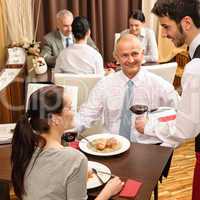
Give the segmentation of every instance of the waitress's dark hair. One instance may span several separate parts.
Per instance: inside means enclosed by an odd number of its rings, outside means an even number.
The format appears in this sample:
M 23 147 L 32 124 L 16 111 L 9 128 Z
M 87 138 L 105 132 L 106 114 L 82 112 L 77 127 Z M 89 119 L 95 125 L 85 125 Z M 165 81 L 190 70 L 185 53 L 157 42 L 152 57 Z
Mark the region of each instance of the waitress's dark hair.
M 72 32 L 76 40 L 84 39 L 83 38 L 87 35 L 85 34 L 89 31 L 90 27 L 88 20 L 84 17 L 80 16 L 78 16 L 74 18 L 72 25 Z
M 64 106 L 63 97 L 64 90 L 63 87 L 53 85 L 51 86 L 46 86 L 36 91 L 30 96 L 27 113 L 22 117 L 20 119 L 17 123 L 15 128 L 13 137 L 12 142 L 12 151 L 11 156 L 12 172 L 11 176 L 14 189 L 16 196 L 21 200 L 24 193 L 25 195 L 24 182 L 24 178 L 26 170 L 29 164 L 33 154 L 37 146 L 44 147 L 46 143 L 45 139 L 39 134 L 44 133 L 48 133 L 50 127 L 48 123 L 48 119 L 52 118 L 52 114 L 60 114 L 62 111 Z
M 132 11 L 131 11 L 128 18 L 130 18 L 128 19 L 132 18 L 136 20 L 138 20 L 143 23 L 145 22 L 145 18 L 144 14 L 141 10 L 137 9 L 136 9 Z

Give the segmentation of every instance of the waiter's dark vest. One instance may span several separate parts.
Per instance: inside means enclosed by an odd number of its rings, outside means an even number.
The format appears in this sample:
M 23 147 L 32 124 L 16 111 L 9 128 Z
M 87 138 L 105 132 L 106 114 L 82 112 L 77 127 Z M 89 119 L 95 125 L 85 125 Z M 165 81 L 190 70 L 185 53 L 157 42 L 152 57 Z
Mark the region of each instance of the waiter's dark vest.
M 200 132 L 195 139 L 195 150 L 196 152 L 200 152 Z M 196 49 L 194 54 L 192 58 L 192 59 L 195 58 L 200 58 L 200 44 Z

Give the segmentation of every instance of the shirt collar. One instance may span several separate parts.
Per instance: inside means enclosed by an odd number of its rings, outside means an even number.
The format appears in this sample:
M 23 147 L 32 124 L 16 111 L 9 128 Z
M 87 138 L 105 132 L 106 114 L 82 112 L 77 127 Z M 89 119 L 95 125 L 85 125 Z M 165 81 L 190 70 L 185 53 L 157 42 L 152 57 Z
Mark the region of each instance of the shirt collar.
M 141 38 L 145 37 L 146 33 L 145 28 L 141 28 L 139 35 L 136 37 L 143 37 Z M 130 29 L 128 29 L 129 32 L 127 33 L 131 34 L 130 31 Z
M 191 58 L 192 58 L 194 54 L 197 47 L 199 46 L 200 42 L 200 32 L 192 41 L 189 48 L 189 53 Z
M 146 37 L 144 36 L 146 35 L 145 28 L 141 28 L 140 34 L 138 34 L 142 37 Z
M 143 71 L 140 69 L 138 73 L 131 79 L 136 87 L 141 83 L 142 80 L 143 82 Z M 124 84 L 126 84 L 130 79 L 124 74 L 122 70 L 120 71 L 121 75 L 121 76 L 123 80 Z
M 66 41 L 65 40 L 66 38 L 70 38 L 68 39 L 73 40 L 72 32 L 69 36 L 64 36 L 61 31 L 58 32 L 60 33 L 62 40 Z

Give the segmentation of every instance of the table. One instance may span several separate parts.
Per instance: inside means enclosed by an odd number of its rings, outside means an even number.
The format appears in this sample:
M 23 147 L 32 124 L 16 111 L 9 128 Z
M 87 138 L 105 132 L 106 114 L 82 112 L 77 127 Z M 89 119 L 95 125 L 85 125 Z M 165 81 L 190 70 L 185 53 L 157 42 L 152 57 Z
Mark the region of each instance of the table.
M 46 73 L 39 75 L 36 74 L 34 70 L 30 73 L 28 75 L 26 78 L 26 84 L 31 83 L 43 83 L 52 84 L 53 82 L 53 75 L 54 71 L 53 73 L 54 70 L 52 68 L 48 68 Z
M 143 183 L 135 199 L 136 200 L 145 200 L 150 199 L 152 192 L 157 185 L 158 182 L 169 159 L 170 159 L 173 152 L 173 149 L 156 145 L 132 143 L 130 149 L 126 152 L 120 155 L 109 157 L 100 157 L 88 155 L 87 156 L 89 160 L 99 162 L 104 164 L 110 168 L 112 173 L 118 176 L 136 180 Z M 97 190 L 90 190 L 88 194 L 93 197 L 96 196 L 101 188 Z M 113 199 L 120 200 L 125 198 L 113 197 Z

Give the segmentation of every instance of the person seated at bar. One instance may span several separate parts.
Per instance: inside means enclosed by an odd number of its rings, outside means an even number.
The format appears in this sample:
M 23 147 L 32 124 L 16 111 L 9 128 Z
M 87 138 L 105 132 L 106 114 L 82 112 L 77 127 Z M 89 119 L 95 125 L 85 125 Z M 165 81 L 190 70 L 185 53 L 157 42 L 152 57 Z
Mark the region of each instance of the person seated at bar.
M 128 109 L 133 105 L 137 104 L 148 105 L 149 110 L 164 106 L 176 107 L 179 100 L 179 96 L 172 85 L 161 77 L 149 72 L 143 68 L 141 68 L 141 63 L 143 59 L 143 50 L 142 45 L 136 36 L 129 34 L 123 35 L 117 40 L 114 51 L 114 56 L 120 65 L 122 70 L 114 73 L 100 80 L 90 92 L 87 102 L 82 105 L 76 117 L 76 127 L 79 132 L 83 131 L 87 128 L 91 127 L 93 123 L 99 119 L 104 119 L 103 123 L 108 132 L 115 134 L 119 134 L 126 137 L 129 140 L 133 142 L 153 144 L 163 143 L 159 138 L 140 134 L 134 129 L 134 123 L 131 118 L 131 111 Z
M 60 10 L 56 15 L 56 22 L 57 30 L 51 32 L 44 36 L 43 42 L 43 46 L 41 50 L 41 55 L 44 56 L 45 60 L 49 67 L 55 67 L 56 59 L 60 52 L 65 48 L 71 45 L 75 42 L 74 37 L 71 30 L 71 26 L 73 21 L 73 15 L 69 10 L 63 9 L 65 10 Z M 92 37 L 88 37 L 87 44 L 94 48 L 94 49 L 98 50 L 94 42 L 91 38 Z
M 16 196 L 21 200 L 37 200 L 41 199 L 50 200 L 65 200 L 87 200 L 87 189 L 86 187 L 88 168 L 88 162 L 86 157 L 79 151 L 71 147 L 65 147 L 61 145 L 61 138 L 64 131 L 73 127 L 74 115 L 71 109 L 71 98 L 66 94 L 64 94 L 64 88 L 59 86 L 52 85 L 44 87 L 34 92 L 30 97 L 28 109 L 25 115 L 17 123 L 14 132 L 12 143 L 11 163 L 12 165 L 12 182 Z M 108 182 L 95 200 L 106 200 L 120 191 L 124 183 L 117 177 L 115 177 Z
M 140 10 L 134 10 L 130 13 L 129 18 L 129 29 L 127 29 L 123 31 L 120 33 L 121 35 L 129 33 L 135 35 L 140 41 L 144 50 L 144 61 L 142 62 L 157 62 L 158 60 L 158 49 L 155 35 L 154 31 L 149 28 L 145 27 L 145 17 L 142 11 Z
M 104 75 L 103 60 L 103 59 L 100 53 L 93 48 L 87 44 L 87 41 L 90 36 L 90 26 L 88 20 L 84 17 L 79 16 L 74 18 L 74 20 L 72 24 L 72 32 L 74 37 L 76 41 L 75 44 L 72 45 L 67 48 L 64 49 L 57 58 L 56 61 L 55 72 L 63 73 L 78 74 L 100 74 Z

